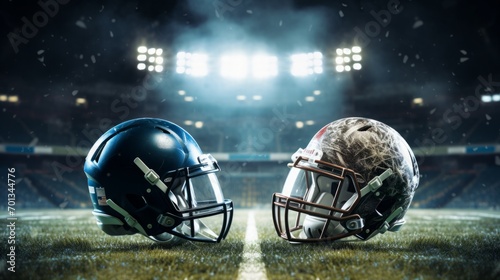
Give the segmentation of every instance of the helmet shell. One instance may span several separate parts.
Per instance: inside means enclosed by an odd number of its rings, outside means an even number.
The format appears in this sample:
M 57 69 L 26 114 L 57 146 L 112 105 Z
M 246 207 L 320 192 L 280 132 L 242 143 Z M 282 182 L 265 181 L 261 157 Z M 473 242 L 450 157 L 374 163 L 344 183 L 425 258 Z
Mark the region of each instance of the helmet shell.
M 84 166 L 84 171 L 87 176 L 90 195 L 94 208 L 94 212 L 119 217 L 123 220 L 121 215 L 114 210 L 105 201 L 110 199 L 138 220 L 148 235 L 154 236 L 165 232 L 165 228 L 157 223 L 158 213 L 170 213 L 179 214 L 178 209 L 172 202 L 168 195 L 144 179 L 144 173 L 134 164 L 134 159 L 138 157 L 144 162 L 163 179 L 167 172 L 181 168 L 198 164 L 198 156 L 202 154 L 200 147 L 190 134 L 179 126 L 166 120 L 151 118 L 140 118 L 124 122 L 110 129 L 97 140 L 87 155 Z M 108 233 L 113 234 L 113 227 L 103 228 Z M 123 224 L 127 229 L 127 223 Z
M 367 118 L 351 117 L 337 120 L 325 126 L 313 137 L 308 146 L 320 147 L 323 152 L 322 160 L 354 170 L 362 180 L 361 187 L 375 177 L 381 175 L 388 167 L 395 173 L 387 179 L 379 190 L 383 195 L 376 196 L 371 193 L 364 197 L 353 212 L 361 215 L 365 220 L 365 233 L 360 235 L 366 237 L 369 233 L 380 226 L 388 215 L 384 213 L 391 213 L 399 207 L 404 208 L 395 221 L 402 219 L 410 205 L 419 183 L 419 168 L 413 152 L 403 137 L 395 130 L 382 122 Z

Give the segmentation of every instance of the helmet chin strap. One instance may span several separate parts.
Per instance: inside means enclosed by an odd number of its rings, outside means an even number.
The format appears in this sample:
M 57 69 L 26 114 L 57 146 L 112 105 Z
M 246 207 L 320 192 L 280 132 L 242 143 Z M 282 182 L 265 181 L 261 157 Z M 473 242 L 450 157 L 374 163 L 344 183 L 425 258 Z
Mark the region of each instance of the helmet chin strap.
M 120 214 L 125 218 L 125 222 L 130 226 L 136 229 L 142 234 L 146 236 L 148 236 L 144 229 L 138 221 L 134 218 L 124 209 L 119 206 L 114 202 L 110 199 L 105 200 L 109 206 L 114 210 Z
M 392 169 L 388 168 L 383 173 L 378 176 L 376 176 L 369 181 L 365 187 L 361 189 L 361 197 L 363 197 L 370 192 L 374 192 L 378 190 L 383 184 L 383 181 L 390 177 L 393 173 Z
M 402 212 L 403 212 L 403 208 L 399 207 L 394 211 L 389 216 L 382 224 L 378 229 L 373 231 L 366 239 L 367 240 L 379 233 L 383 234 L 387 231 L 391 231 L 394 232 L 399 231 L 400 228 L 404 225 L 405 221 L 403 220 L 392 223 L 393 220 Z
M 381 225 L 378 229 L 374 230 L 366 239 L 367 240 L 379 233 L 383 234 L 387 231 L 394 231 L 392 232 L 398 231 L 403 226 L 405 222 L 404 220 L 396 221 L 395 220 L 403 211 L 403 207 L 399 207 L 393 211 Z M 361 195 L 362 197 L 366 195 L 371 192 L 374 192 L 376 197 L 380 195 L 377 191 L 382 185 L 384 180 L 390 177 L 393 173 L 392 169 L 388 168 L 383 173 L 378 176 L 375 176 L 361 191 Z
M 160 179 L 160 177 L 154 170 L 149 168 L 139 157 L 134 158 L 134 162 L 139 169 L 144 173 L 144 177 L 151 185 L 155 185 L 165 193 L 166 193 L 168 188 L 167 187 Z

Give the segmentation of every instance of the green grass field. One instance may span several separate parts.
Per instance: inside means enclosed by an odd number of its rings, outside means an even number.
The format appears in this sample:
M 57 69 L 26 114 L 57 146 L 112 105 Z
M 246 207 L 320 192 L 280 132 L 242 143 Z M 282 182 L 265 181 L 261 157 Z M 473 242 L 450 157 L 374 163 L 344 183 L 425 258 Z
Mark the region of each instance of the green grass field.
M 9 253 L 7 220 L 5 215 L 0 217 L 3 222 L 0 279 L 238 279 L 240 264 L 246 265 L 244 250 L 249 250 L 263 262 L 267 279 L 492 279 L 500 279 L 500 213 L 491 211 L 459 210 L 412 210 L 407 214 L 408 222 L 400 232 L 381 234 L 366 242 L 339 242 L 327 244 L 312 244 L 292 245 L 276 236 L 270 210 L 236 209 L 234 221 L 228 238 L 219 244 L 187 243 L 171 248 L 156 244 L 148 239 L 138 235 L 117 237 L 107 236 L 98 229 L 90 210 L 46 210 L 18 211 L 15 232 L 15 274 L 7 270 L 10 266 L 6 259 Z M 249 211 L 253 211 L 259 240 L 245 246 L 246 228 Z M 254 280 L 260 278 L 249 276 Z

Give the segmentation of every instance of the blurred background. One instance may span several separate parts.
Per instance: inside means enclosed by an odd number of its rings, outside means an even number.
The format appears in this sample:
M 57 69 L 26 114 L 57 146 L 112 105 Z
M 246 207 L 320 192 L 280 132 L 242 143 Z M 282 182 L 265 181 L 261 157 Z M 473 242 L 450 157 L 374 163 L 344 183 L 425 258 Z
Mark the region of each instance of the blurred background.
M 280 191 L 287 174 L 291 154 L 300 147 L 305 147 L 316 131 L 328 123 L 341 117 L 356 116 L 373 118 L 392 126 L 407 140 L 418 158 L 422 177 L 412 207 L 425 208 L 471 208 L 498 209 L 500 198 L 500 106 L 499 1 L 465 1 L 451 0 L 429 1 L 348 1 L 306 0 L 114 1 L 41 0 L 37 1 L 3 1 L 0 5 L 0 146 L 1 208 L 7 208 L 7 168 L 16 168 L 16 208 L 46 207 L 73 208 L 91 208 L 83 166 L 85 155 L 100 135 L 118 123 L 138 117 L 154 117 L 166 119 L 182 126 L 196 139 L 204 152 L 213 154 L 222 166 L 220 178 L 225 196 L 232 199 L 237 207 L 254 207 L 270 205 L 272 192 Z

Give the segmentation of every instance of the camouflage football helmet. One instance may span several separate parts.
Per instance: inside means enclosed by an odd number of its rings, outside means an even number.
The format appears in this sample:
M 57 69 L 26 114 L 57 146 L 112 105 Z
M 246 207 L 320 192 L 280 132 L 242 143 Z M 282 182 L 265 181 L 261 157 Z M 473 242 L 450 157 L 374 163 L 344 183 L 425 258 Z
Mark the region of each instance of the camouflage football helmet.
M 291 169 L 285 182 L 281 193 L 274 193 L 272 209 L 275 228 L 279 236 L 291 242 L 306 242 L 331 241 L 353 236 L 365 241 L 385 231 L 398 231 L 405 222 L 404 217 L 409 207 L 419 182 L 419 169 L 413 152 L 401 135 L 388 125 L 372 119 L 351 117 L 342 119 L 329 123 L 316 133 L 305 149 L 299 149 L 292 157 Z

